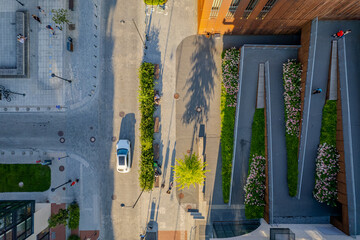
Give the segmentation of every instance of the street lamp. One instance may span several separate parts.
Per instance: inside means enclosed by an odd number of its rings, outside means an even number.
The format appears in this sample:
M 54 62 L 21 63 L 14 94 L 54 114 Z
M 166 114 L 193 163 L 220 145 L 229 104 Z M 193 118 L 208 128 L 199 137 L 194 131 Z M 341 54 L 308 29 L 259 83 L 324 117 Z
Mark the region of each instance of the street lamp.
M 135 21 L 133 18 L 132 20 L 138 33 L 140 38 L 143 43 L 145 49 L 147 49 L 147 47 L 139 31 Z M 146 35 L 147 40 L 148 40 L 148 36 Z
M 62 80 L 66 81 L 70 83 L 73 81 L 71 80 L 69 80 L 56 75 L 53 73 L 52 72 L 51 77 L 56 77 Z
M 18 0 L 14 0 L 17 1 L 20 5 L 24 6 L 24 4 Z
M 69 180 L 66 182 L 54 188 L 51 188 L 51 191 L 54 192 L 55 192 L 55 190 L 67 184 L 72 182 L 71 178 L 70 180 Z
M 58 160 L 63 159 L 69 157 L 67 154 L 66 156 L 60 157 L 58 157 Z

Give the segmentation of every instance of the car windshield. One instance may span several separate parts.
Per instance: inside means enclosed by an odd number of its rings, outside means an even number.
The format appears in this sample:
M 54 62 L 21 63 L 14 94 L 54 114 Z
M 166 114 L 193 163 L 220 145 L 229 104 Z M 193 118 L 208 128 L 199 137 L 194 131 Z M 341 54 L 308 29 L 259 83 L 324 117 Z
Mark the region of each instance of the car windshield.
M 120 166 L 124 166 L 125 164 L 125 157 L 123 156 L 119 156 L 118 158 L 119 164 Z
M 117 155 L 127 155 L 128 150 L 126 149 L 118 149 L 117 151 Z

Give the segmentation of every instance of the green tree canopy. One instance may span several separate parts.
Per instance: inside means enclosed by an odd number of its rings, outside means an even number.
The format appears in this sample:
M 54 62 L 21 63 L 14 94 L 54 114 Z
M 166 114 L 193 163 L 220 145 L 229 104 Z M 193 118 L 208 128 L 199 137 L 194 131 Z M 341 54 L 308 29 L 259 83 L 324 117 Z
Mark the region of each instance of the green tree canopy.
M 68 18 L 68 10 L 66 9 L 52 9 L 52 13 L 54 14 L 52 20 L 57 24 L 61 25 L 65 23 L 69 24 L 70 22 Z
M 194 152 L 192 155 L 188 156 L 189 155 L 184 155 L 184 159 L 176 159 L 177 165 L 174 166 L 174 169 L 176 181 L 180 186 L 180 189 L 187 187 L 189 188 L 191 184 L 192 185 L 199 184 L 199 185 L 203 184 L 204 179 L 206 178 L 205 173 L 210 171 L 208 170 L 204 170 L 207 165 L 206 163 L 202 163 L 199 159 L 197 155 Z

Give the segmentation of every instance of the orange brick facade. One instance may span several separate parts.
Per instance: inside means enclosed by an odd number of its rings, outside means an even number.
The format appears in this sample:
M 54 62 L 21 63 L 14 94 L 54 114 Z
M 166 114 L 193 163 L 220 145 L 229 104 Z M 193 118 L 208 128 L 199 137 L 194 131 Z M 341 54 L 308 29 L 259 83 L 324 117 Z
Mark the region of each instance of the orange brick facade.
M 229 6 L 238 0 L 198 0 L 198 34 L 204 34 L 209 33 L 213 34 L 217 33 L 224 34 L 293 34 L 299 32 L 305 24 L 316 17 L 323 19 L 345 20 L 354 19 L 360 20 L 360 1 L 356 0 L 272 0 L 239 0 L 235 11 L 232 17 L 228 17 Z M 250 10 L 250 14 L 244 19 L 244 13 L 249 6 L 252 2 L 254 7 Z M 270 9 L 261 19 L 259 14 L 265 8 L 269 9 L 269 4 L 271 5 Z M 213 2 L 218 3 L 219 9 L 215 3 L 213 8 Z

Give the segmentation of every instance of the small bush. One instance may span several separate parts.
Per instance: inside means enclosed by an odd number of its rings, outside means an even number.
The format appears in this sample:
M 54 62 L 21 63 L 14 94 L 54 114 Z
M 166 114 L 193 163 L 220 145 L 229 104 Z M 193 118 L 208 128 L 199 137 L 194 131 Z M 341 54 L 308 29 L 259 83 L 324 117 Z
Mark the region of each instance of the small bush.
M 143 62 L 139 70 L 139 77 L 140 81 L 139 88 L 139 97 L 141 117 L 140 128 L 141 156 L 140 154 L 140 174 L 139 179 L 141 188 L 145 190 L 150 190 L 153 188 L 154 176 L 153 162 L 154 158 L 153 141 L 154 122 L 153 118 L 154 110 L 154 65 L 151 63 Z
M 177 165 L 174 166 L 174 169 L 176 181 L 180 187 L 180 189 L 182 189 L 186 187 L 189 188 L 192 184 L 195 188 L 195 184 L 203 185 L 204 181 L 205 177 L 206 179 L 205 173 L 210 171 L 208 170 L 204 170 L 207 165 L 206 163 L 202 163 L 198 158 L 198 157 L 194 152 L 191 156 L 185 155 L 184 154 L 184 159 L 176 159 Z
M 301 75 L 302 71 L 301 68 L 301 64 L 296 62 L 296 60 L 288 60 L 288 62 L 283 65 L 283 79 L 284 91 L 285 113 L 286 136 L 287 158 L 287 178 L 289 193 L 290 196 L 295 196 L 297 192 L 298 166 L 298 158 L 299 132 L 301 113 Z
M 238 80 L 239 62 L 240 54 L 239 50 L 234 48 L 224 51 L 222 54 L 223 61 L 222 62 L 222 79 L 223 79 L 221 91 L 221 144 L 222 166 L 222 181 L 223 199 L 226 204 L 229 200 L 230 186 L 231 180 L 232 164 L 233 150 L 234 132 L 236 105 L 237 90 Z
M 144 3 L 148 5 L 162 5 L 166 3 L 168 1 L 166 0 L 144 0 Z
M 335 100 L 327 100 L 325 104 L 323 109 L 322 122 L 321 132 L 320 139 L 320 144 L 326 143 L 333 146 L 336 146 L 336 135 L 337 115 L 337 101 Z
M 62 224 L 66 225 L 67 224 L 68 216 L 68 210 L 64 209 L 60 209 L 58 213 L 56 214 L 50 215 L 52 216 L 48 219 L 49 227 L 51 228 L 56 227 L 58 225 Z
M 69 217 L 68 224 L 69 228 L 73 230 L 73 229 L 77 229 L 79 226 L 80 216 L 80 212 L 79 205 L 76 203 L 74 203 L 68 206 Z
M 76 235 L 73 235 L 69 236 L 68 240 L 80 240 L 80 237 Z
M 322 203 L 326 203 L 327 205 L 336 206 L 337 194 L 337 182 L 336 178 L 340 168 L 339 165 L 339 155 L 335 147 L 326 143 L 319 145 L 318 151 L 318 155 L 316 161 L 316 166 L 315 185 L 313 195 L 318 202 Z

